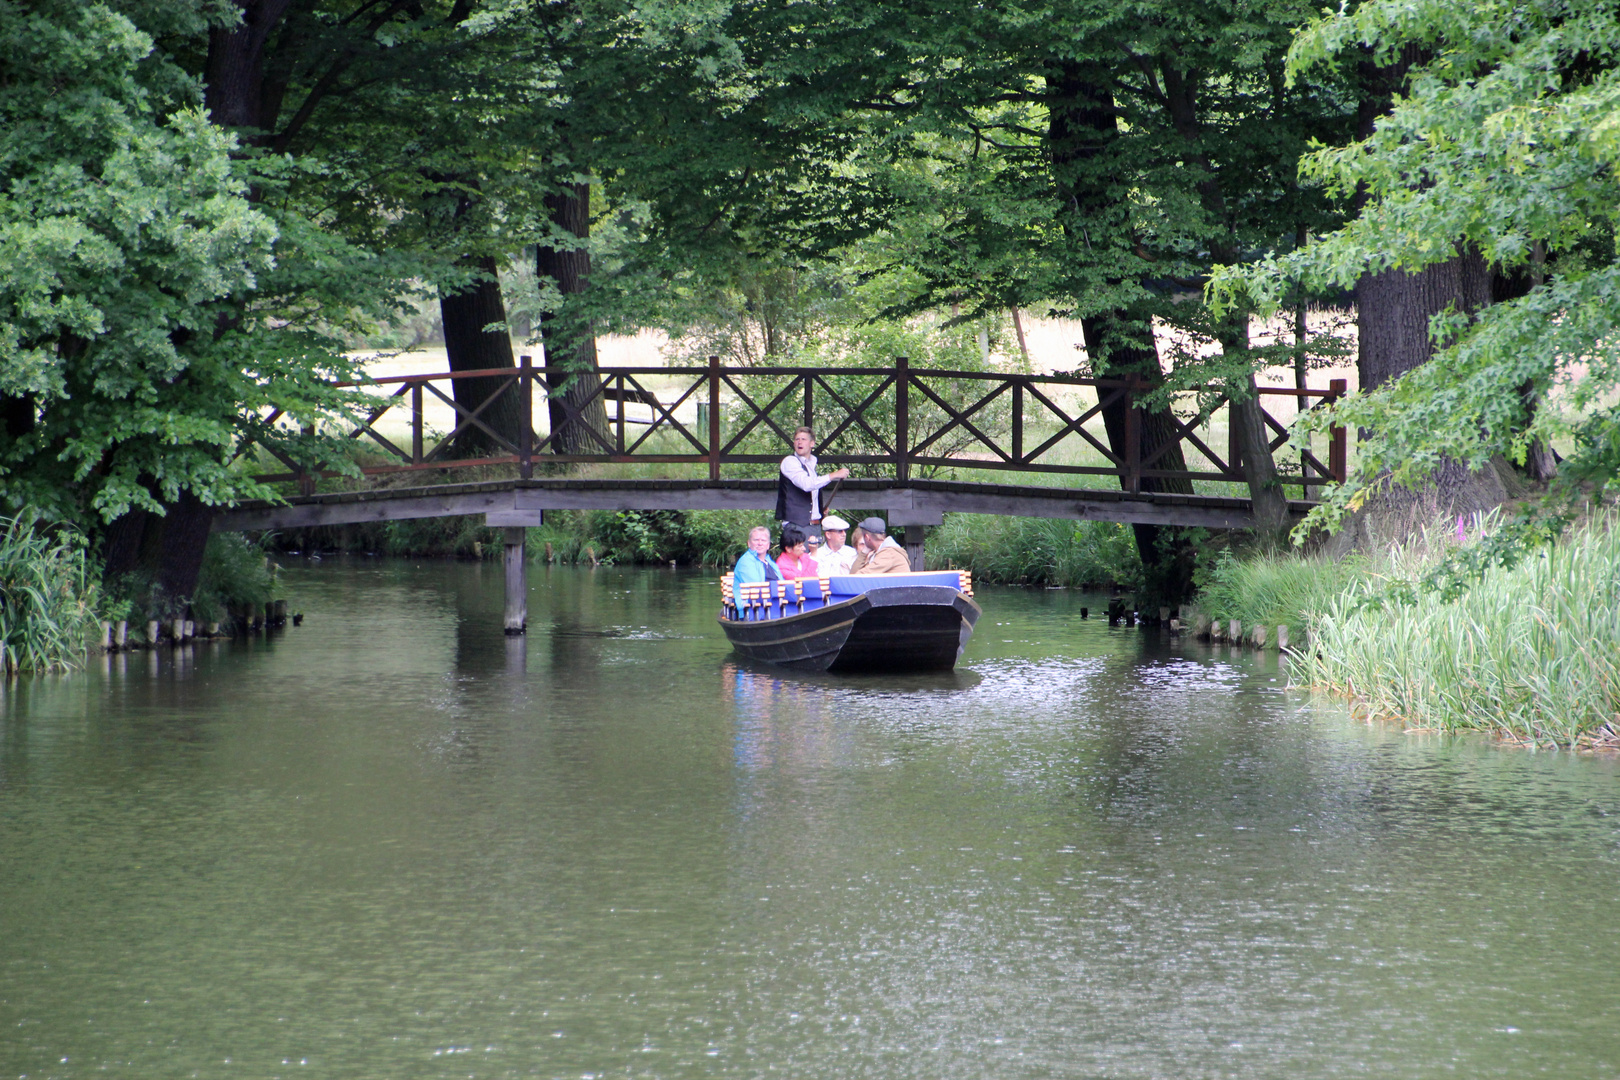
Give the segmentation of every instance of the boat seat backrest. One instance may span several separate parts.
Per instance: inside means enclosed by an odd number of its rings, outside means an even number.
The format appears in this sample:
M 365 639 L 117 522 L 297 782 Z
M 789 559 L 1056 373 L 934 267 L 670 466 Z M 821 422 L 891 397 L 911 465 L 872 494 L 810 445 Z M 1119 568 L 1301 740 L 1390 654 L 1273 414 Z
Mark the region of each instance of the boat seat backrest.
M 944 571 L 903 573 L 897 574 L 851 575 L 834 576 L 830 579 L 831 595 L 833 599 L 846 598 L 875 589 L 914 586 L 927 586 L 948 587 L 961 590 L 965 587 L 962 572 L 950 570 Z
M 743 621 L 755 621 L 782 617 L 816 609 L 856 594 L 836 595 L 829 578 L 807 578 L 736 585 L 733 573 L 722 576 L 722 603 L 731 616 Z

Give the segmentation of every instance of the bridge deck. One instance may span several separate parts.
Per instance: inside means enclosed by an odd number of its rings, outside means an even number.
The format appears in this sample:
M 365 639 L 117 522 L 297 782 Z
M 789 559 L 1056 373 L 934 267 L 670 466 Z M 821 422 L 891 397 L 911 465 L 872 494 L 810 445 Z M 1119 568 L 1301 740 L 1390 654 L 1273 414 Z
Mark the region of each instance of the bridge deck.
M 220 512 L 214 519 L 214 531 L 248 531 L 479 514 L 492 526 L 536 525 L 545 510 L 769 509 L 775 504 L 775 479 L 675 480 L 671 479 L 514 479 L 412 488 L 395 488 L 293 497 L 286 504 L 250 503 Z M 845 481 L 837 501 L 840 506 L 885 512 L 891 525 L 938 525 L 944 511 L 1217 528 L 1252 528 L 1253 515 L 1247 498 L 1147 493 L 914 479 Z M 1300 519 L 1314 503 L 1291 501 L 1291 515 Z

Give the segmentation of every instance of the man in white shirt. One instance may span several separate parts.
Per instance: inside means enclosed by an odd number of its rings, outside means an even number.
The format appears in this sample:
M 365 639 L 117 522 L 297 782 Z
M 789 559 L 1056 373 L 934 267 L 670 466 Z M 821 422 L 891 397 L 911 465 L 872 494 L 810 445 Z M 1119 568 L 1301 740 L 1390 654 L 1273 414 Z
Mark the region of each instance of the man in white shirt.
M 814 435 L 809 427 L 800 427 L 795 431 L 793 439 L 794 453 L 784 457 L 780 465 L 776 517 L 779 522 L 792 522 L 808 529 L 819 524 L 821 517 L 818 498 L 819 490 L 833 481 L 847 477 L 850 470 L 844 468 L 825 476 L 816 475 L 817 459 L 813 453 Z
M 846 543 L 848 523 L 836 515 L 829 515 L 822 520 L 824 542 L 814 555 L 823 576 L 846 575 L 851 573 L 857 554 L 854 548 Z

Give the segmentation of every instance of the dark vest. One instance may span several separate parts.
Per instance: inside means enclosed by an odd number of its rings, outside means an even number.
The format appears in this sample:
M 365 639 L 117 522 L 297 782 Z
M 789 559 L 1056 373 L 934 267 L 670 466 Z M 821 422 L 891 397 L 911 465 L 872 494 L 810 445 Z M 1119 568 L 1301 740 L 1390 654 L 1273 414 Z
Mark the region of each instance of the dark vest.
M 779 470 L 776 510 L 776 521 L 789 521 L 804 527 L 809 527 L 811 523 L 811 494 L 802 490 L 792 483 Z

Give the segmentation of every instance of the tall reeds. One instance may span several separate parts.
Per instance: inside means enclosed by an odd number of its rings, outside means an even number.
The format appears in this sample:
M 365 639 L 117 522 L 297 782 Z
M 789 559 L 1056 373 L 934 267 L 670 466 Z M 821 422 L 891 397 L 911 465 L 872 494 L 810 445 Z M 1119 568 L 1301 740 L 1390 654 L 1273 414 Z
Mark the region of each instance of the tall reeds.
M 43 528 L 33 513 L 12 517 L 0 516 L 0 642 L 4 642 L 6 667 L 11 670 L 42 671 L 73 668 L 83 661 L 91 630 L 98 625 L 96 609 L 98 591 L 89 571 L 83 540 L 68 530 Z
M 1390 598 L 1389 582 L 1414 582 L 1432 556 L 1399 547 L 1390 553 L 1387 574 L 1369 575 L 1325 605 L 1312 626 L 1311 648 L 1297 660 L 1296 677 L 1310 684 L 1349 693 L 1373 716 L 1402 719 L 1411 726 L 1447 730 L 1486 730 L 1529 743 L 1570 747 L 1620 741 L 1620 531 L 1612 515 L 1571 530 L 1563 539 L 1511 568 L 1492 568 L 1460 598 L 1448 602 L 1436 593 L 1418 591 L 1401 602 Z

